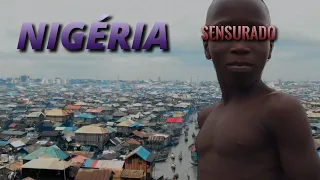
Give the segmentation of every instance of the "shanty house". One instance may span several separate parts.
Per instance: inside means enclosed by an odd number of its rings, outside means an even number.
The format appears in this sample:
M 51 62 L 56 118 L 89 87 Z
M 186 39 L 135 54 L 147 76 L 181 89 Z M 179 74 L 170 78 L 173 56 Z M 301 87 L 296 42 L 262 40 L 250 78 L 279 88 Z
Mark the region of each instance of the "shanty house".
M 108 141 L 110 137 L 109 138 L 108 132 L 107 130 L 101 127 L 93 125 L 87 125 L 89 126 L 84 126 L 75 131 L 75 139 L 77 143 L 84 145 L 98 146 L 100 148 L 98 149 L 103 149 L 104 146 Z
M 139 129 L 141 126 L 141 124 L 130 119 L 127 120 L 122 122 L 116 125 L 117 129 L 117 132 L 123 134 L 123 135 L 127 134 L 131 134 L 134 130 L 139 130 Z
M 121 178 L 123 180 L 144 180 L 145 178 L 144 171 L 142 170 L 135 170 L 125 169 L 122 171 Z
M 30 125 L 37 124 L 44 120 L 45 118 L 45 114 L 41 112 L 33 112 L 27 115 L 27 119 L 26 124 Z
M 68 115 L 67 111 L 60 109 L 53 109 L 46 112 L 46 119 L 57 122 L 64 122 L 69 119 L 69 113 Z
M 70 104 L 66 106 L 65 105 L 64 109 L 70 112 L 75 113 L 79 113 L 81 110 L 81 106 L 75 105 L 70 105 Z
M 45 147 L 41 147 L 35 151 L 29 154 L 23 158 L 24 163 L 25 163 L 32 160 L 43 157 L 57 158 L 61 160 L 67 160 L 69 159 L 69 155 L 64 152 L 58 147 L 54 145 L 55 146 Z
M 80 114 L 74 115 L 74 121 L 78 123 L 85 122 L 94 123 L 94 121 L 96 118 L 96 116 L 92 114 L 86 113 L 82 113 Z
M 154 134 L 150 136 L 149 136 L 148 140 L 146 142 L 145 146 L 151 149 L 153 149 L 157 150 L 162 149 L 166 147 L 170 144 L 171 140 L 170 136 L 166 134 Z
M 177 124 L 182 126 L 183 124 L 183 118 L 181 117 L 169 117 L 166 119 L 166 123 L 171 124 Z
M 101 106 L 102 112 L 104 115 L 111 115 L 115 112 L 114 111 L 113 107 L 107 106 L 103 106 L 102 108 Z
M 21 138 L 23 137 L 28 133 L 23 131 L 18 131 L 4 130 L 6 131 L 2 131 L 0 134 L 1 136 L 15 138 Z
M 114 180 L 113 175 L 114 175 L 113 171 L 106 169 L 79 169 L 79 170 L 76 175 L 74 180 L 87 180 L 91 179 L 98 180 Z
M 151 179 L 153 170 L 155 163 L 154 164 L 155 154 L 151 153 L 143 147 L 141 146 L 140 146 L 134 150 L 127 155 L 125 159 L 125 168 L 127 171 L 134 170 L 139 170 L 144 171 L 144 177 L 147 179 Z
M 62 139 L 62 135 L 60 131 L 43 131 L 42 133 L 41 131 L 40 138 L 43 139 L 58 142 L 56 143 L 60 143 Z
M 126 113 L 121 111 L 117 111 L 112 114 L 114 120 L 117 120 L 123 117 L 129 115 Z
M 62 180 L 69 179 L 70 169 L 69 169 L 71 164 L 69 162 L 61 160 L 57 158 L 40 158 L 38 159 L 34 159 L 26 163 L 21 166 L 22 172 L 22 178 L 31 177 L 37 179 L 53 179 L 52 177 L 57 180 Z
M 94 109 L 88 109 L 84 112 L 89 113 L 96 116 L 100 117 L 104 114 L 102 114 L 103 109 L 101 108 L 98 108 Z
M 82 168 L 89 169 L 105 169 L 110 170 L 114 172 L 113 180 L 120 180 L 121 174 L 123 170 L 124 164 L 125 162 L 121 160 L 97 160 L 87 159 L 83 164 Z

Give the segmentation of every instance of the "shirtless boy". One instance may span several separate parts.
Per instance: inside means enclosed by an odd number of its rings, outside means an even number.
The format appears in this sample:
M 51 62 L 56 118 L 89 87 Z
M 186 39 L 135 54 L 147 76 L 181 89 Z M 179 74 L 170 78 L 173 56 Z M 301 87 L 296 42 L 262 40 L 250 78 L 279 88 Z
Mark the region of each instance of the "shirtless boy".
M 198 156 L 198 180 L 320 180 L 320 161 L 313 142 L 310 126 L 304 109 L 296 99 L 283 93 L 271 89 L 264 84 L 261 79 L 262 72 L 267 62 L 271 57 L 273 42 L 267 41 L 236 41 L 232 42 L 218 41 L 204 41 L 204 49 L 206 58 L 212 60 L 222 92 L 222 102 L 205 108 L 200 111 L 198 118 L 200 131 L 196 141 L 196 145 Z M 270 26 L 269 12 L 265 4 L 260 0 L 214 0 L 208 10 L 206 22 L 206 26 L 221 25 L 233 25 Z

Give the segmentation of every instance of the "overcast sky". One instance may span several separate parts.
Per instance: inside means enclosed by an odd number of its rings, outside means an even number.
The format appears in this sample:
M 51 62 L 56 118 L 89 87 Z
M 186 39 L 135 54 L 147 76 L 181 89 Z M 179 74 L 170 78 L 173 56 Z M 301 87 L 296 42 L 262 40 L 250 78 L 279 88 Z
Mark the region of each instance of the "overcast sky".
M 142 0 L 136 1 L 126 0 L 85 0 L 61 0 L 47 1 L 39 0 L 25 1 L 12 0 L 3 2 L 0 8 L 0 57 L 1 77 L 28 75 L 32 77 L 41 77 L 52 78 L 56 77 L 69 78 L 85 78 L 116 79 L 118 75 L 123 79 L 154 79 L 160 76 L 164 79 L 189 79 L 193 77 L 194 81 L 198 76 L 199 80 L 215 80 L 215 73 L 211 62 L 206 60 L 203 54 L 200 29 L 204 22 L 207 8 L 211 2 L 210 0 L 164 0 L 158 1 Z M 89 24 L 96 21 L 102 14 L 109 14 L 114 17 L 110 22 L 126 22 L 134 27 L 137 22 L 146 22 L 151 28 L 154 22 L 166 22 L 169 26 L 171 53 L 165 53 L 160 52 L 142 54 L 132 53 L 112 53 L 108 52 L 91 54 L 87 52 L 70 54 L 60 47 L 57 53 L 34 53 L 31 49 L 26 53 L 22 54 L 16 49 L 22 22 L 33 22 L 37 25 L 41 22 L 58 22 L 65 24 L 72 22 L 84 22 Z M 317 20 L 320 16 L 319 6 L 320 0 L 310 0 L 306 3 L 300 0 L 265 0 L 270 11 L 273 24 L 279 28 L 278 40 L 276 43 L 274 53 L 265 70 L 264 79 L 271 80 L 277 79 L 306 80 L 320 80 L 320 63 L 319 59 L 320 47 L 320 25 Z

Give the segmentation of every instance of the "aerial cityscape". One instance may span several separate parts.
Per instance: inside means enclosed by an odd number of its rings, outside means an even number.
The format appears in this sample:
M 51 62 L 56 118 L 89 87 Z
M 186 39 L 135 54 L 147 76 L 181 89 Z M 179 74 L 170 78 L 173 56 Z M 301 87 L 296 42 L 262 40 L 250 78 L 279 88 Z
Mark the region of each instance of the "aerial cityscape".
M 194 141 L 198 131 L 198 125 L 196 119 L 198 110 L 205 106 L 221 101 L 220 89 L 217 82 L 167 81 L 162 81 L 160 77 L 156 80 L 137 81 L 109 80 L 91 80 L 71 79 L 67 80 L 59 78 L 51 79 L 31 78 L 27 75 L 0 80 L 0 119 L 1 123 L 0 136 L 0 171 L 1 179 L 11 180 L 20 179 L 68 179 L 83 180 L 93 176 L 97 179 L 178 179 L 197 179 L 197 157 L 195 153 Z M 297 97 L 308 112 L 317 150 L 320 146 L 318 125 L 316 120 L 320 117 L 319 106 L 320 82 L 296 82 L 279 80 L 267 82 L 269 86 Z

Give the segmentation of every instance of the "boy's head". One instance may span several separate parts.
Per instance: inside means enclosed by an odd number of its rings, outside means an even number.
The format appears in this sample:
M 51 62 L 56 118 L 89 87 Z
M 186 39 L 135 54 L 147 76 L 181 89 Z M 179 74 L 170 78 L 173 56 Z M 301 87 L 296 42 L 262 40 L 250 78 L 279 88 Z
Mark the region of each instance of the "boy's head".
M 271 54 L 273 46 L 273 43 L 269 41 L 212 41 L 204 41 L 204 49 L 206 58 L 212 60 L 217 73 L 219 82 L 228 85 L 236 86 L 249 85 L 261 79 L 261 75 L 267 60 L 271 58 Z M 214 0 L 211 4 L 208 10 L 206 20 L 206 26 L 238 26 L 242 25 L 247 26 L 270 26 L 271 22 L 269 12 L 267 7 L 263 1 L 259 0 Z M 237 62 L 247 62 L 252 67 L 244 69 L 232 67 L 229 65 Z

